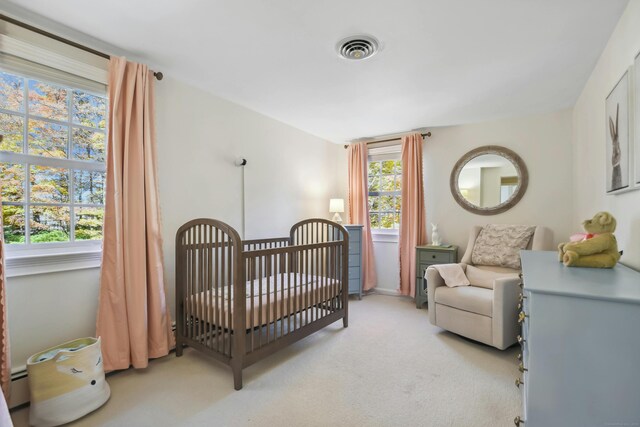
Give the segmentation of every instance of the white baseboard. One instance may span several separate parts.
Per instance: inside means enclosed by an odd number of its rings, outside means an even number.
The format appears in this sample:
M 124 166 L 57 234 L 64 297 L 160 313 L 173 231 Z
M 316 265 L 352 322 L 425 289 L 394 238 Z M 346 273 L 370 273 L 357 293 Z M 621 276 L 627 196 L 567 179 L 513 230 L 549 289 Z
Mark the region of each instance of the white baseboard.
M 28 403 L 30 399 L 29 392 L 28 380 L 25 371 L 25 375 L 11 381 L 11 391 L 10 398 L 8 403 L 9 409 Z

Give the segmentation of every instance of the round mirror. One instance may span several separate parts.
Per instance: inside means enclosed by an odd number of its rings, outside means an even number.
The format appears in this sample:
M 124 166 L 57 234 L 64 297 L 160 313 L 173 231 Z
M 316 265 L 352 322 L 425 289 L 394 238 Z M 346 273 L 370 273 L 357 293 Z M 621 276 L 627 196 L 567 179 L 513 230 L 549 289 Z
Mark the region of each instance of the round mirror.
M 485 146 L 473 150 L 467 153 L 457 162 L 452 171 L 450 179 L 451 192 L 458 204 L 468 211 L 482 215 L 493 215 L 506 211 L 518 203 L 525 193 L 528 183 L 528 172 L 522 159 L 514 152 L 506 148 L 498 146 Z

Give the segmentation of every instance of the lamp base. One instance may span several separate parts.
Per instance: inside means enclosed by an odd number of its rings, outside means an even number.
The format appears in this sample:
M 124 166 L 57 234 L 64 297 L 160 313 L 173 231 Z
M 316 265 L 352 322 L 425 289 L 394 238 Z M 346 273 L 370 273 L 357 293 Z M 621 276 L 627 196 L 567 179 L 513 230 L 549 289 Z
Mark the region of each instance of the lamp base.
M 342 219 L 339 213 L 335 213 L 332 219 L 332 221 L 333 221 L 339 224 L 342 223 Z

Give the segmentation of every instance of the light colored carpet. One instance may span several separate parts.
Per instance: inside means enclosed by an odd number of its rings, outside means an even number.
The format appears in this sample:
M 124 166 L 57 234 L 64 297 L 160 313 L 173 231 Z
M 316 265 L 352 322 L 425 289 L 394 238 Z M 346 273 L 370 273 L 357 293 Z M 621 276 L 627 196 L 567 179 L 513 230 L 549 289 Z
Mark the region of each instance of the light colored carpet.
M 234 392 L 230 369 L 188 348 L 182 358 L 172 355 L 155 361 L 144 371 L 130 370 L 108 377 L 113 394 L 105 406 L 71 425 L 76 426 L 394 426 L 509 426 L 520 412 L 521 397 L 513 382 L 518 373 L 516 360 L 517 348 L 501 351 L 470 341 L 432 326 L 428 321 L 426 309 L 417 310 L 412 300 L 396 297 L 372 295 L 350 302 L 350 326 L 346 329 L 338 322 L 244 370 L 244 389 Z M 28 407 L 12 413 L 16 427 L 28 426 Z

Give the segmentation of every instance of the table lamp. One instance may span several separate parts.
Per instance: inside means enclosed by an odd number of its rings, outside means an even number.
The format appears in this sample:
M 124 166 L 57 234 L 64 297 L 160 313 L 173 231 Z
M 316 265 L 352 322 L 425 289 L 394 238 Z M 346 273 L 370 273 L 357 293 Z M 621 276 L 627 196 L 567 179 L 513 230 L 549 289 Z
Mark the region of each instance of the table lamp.
M 344 212 L 344 199 L 330 199 L 330 208 L 329 206 L 330 213 L 334 213 L 334 215 L 332 219 L 332 221 L 339 223 L 343 222 L 342 221 L 341 215 L 339 214 Z

